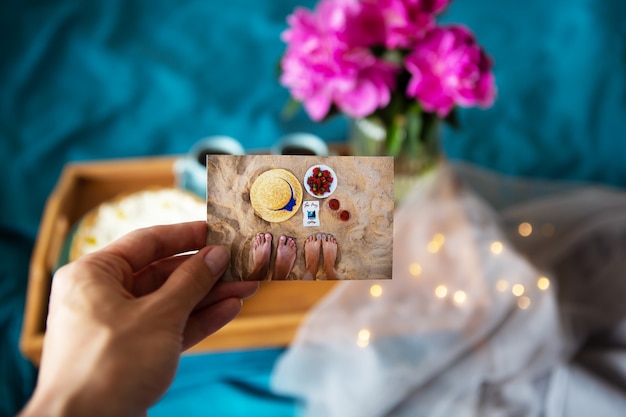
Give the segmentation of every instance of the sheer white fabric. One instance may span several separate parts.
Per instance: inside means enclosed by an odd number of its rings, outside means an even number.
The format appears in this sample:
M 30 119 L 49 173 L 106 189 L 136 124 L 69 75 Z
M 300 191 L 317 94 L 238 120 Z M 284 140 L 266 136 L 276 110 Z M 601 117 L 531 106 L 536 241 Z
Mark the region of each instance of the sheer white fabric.
M 582 364 L 581 346 L 601 336 L 609 346 L 626 346 L 626 333 L 619 327 L 625 314 L 626 272 L 626 195 L 617 191 L 579 185 L 526 182 L 503 178 L 467 165 L 444 165 L 423 179 L 403 205 L 396 209 L 394 231 L 394 273 L 392 281 L 342 282 L 316 306 L 277 365 L 273 377 L 274 391 L 302 399 L 302 417 L 449 416 L 569 416 L 598 415 L 592 399 L 603 399 L 603 416 L 622 415 L 625 406 L 620 386 L 598 374 L 594 360 L 611 370 L 620 363 L 626 376 L 626 361 L 618 348 L 611 357 L 603 354 Z

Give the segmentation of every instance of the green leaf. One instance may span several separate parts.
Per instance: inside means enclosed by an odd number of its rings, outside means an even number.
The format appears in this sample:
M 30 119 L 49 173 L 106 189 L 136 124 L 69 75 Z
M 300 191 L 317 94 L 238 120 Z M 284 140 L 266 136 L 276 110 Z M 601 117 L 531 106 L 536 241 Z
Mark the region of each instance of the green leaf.
M 283 120 L 287 120 L 293 118 L 295 114 L 299 111 L 301 107 L 301 103 L 292 98 L 290 98 L 287 102 L 283 108 L 281 112 L 281 117 Z

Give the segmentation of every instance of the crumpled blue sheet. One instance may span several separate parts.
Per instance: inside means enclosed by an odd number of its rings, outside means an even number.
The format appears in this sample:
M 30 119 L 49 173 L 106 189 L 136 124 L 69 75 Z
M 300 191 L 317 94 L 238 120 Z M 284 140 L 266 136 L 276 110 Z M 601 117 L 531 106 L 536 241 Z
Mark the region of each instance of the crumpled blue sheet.
M 28 273 L 28 263 L 46 198 L 53 188 L 65 163 L 79 160 L 183 154 L 201 137 L 219 134 L 234 136 L 249 149 L 268 148 L 283 134 L 299 131 L 312 132 L 332 143 L 346 139 L 347 122 L 340 118 L 322 124 L 313 123 L 302 111 L 287 121 L 280 116 L 290 95 L 277 82 L 277 62 L 284 48 L 278 35 L 286 27 L 285 18 L 297 5 L 312 7 L 313 0 L 280 0 L 269 2 L 194 0 L 182 2 L 171 0 L 6 0 L 0 3 L 0 175 L 2 179 L 0 218 L 0 415 L 13 415 L 33 390 L 36 371 L 19 353 L 18 344 Z M 592 180 L 626 187 L 626 4 L 621 0 L 590 2 L 586 0 L 523 1 L 455 0 L 445 18 L 449 21 L 466 23 L 494 58 L 500 99 L 492 109 L 461 111 L 462 131 L 446 130 L 444 146 L 448 155 L 513 175 Z M 244 382 L 225 386 L 221 377 L 210 378 L 207 383 L 226 395 L 211 398 L 212 404 L 257 404 L 246 387 L 247 374 L 234 374 Z M 205 404 L 211 389 L 187 396 L 167 395 L 157 410 L 188 403 Z M 264 407 L 275 401 L 278 417 L 288 408 L 284 399 L 275 400 L 270 392 L 259 389 L 268 396 Z M 185 358 L 173 387 L 184 387 L 188 376 Z M 275 356 L 256 356 L 268 373 Z M 232 356 L 245 363 L 249 351 Z M 233 359 L 223 371 L 231 372 L 238 362 Z
M 148 411 L 149 417 L 169 417 L 177 415 L 188 417 L 210 416 L 215 417 L 247 417 L 251 415 L 258 417 L 290 417 L 296 415 L 298 409 L 293 399 L 273 393 L 269 390 L 271 374 L 276 360 L 283 354 L 283 349 L 261 349 L 207 354 L 199 354 L 187 355 L 182 358 L 173 384 L 163 398 Z
M 461 114 L 462 129 L 445 137 L 445 148 L 451 158 L 464 160 L 508 174 L 536 178 L 569 179 L 601 182 L 621 186 L 626 185 L 626 2 L 618 0 L 591 2 L 587 0 L 520 1 L 454 0 L 446 17 L 446 21 L 466 23 L 476 34 L 478 39 L 495 60 L 495 72 L 499 95 L 494 107 L 487 111 L 473 109 Z

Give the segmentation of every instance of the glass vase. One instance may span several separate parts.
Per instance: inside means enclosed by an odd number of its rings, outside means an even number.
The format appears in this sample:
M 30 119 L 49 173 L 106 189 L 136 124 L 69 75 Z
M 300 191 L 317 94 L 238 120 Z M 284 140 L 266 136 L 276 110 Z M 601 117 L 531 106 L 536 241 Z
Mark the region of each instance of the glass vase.
M 394 198 L 397 204 L 402 201 L 421 178 L 434 169 L 442 157 L 440 142 L 442 126 L 441 119 L 431 114 L 421 119 L 421 125 L 419 129 L 411 129 L 403 122 L 395 126 L 395 133 L 379 119 L 372 117 L 351 120 L 350 127 L 350 145 L 352 154 L 362 156 L 394 156 Z M 392 133 L 396 139 L 396 144 L 389 139 Z

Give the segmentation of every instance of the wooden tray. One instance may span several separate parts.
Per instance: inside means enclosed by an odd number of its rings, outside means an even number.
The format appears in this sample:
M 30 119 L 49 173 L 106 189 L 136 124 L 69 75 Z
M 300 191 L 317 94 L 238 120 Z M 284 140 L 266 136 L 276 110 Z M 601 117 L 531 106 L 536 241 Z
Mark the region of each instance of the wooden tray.
M 113 160 L 67 164 L 55 188 L 47 200 L 30 264 L 28 288 L 20 346 L 22 353 L 35 364 L 39 364 L 44 335 L 51 280 L 65 240 L 72 227 L 87 211 L 101 203 L 123 192 L 132 192 L 155 186 L 174 186 L 173 165 L 175 157 Z M 245 301 L 240 315 L 221 330 L 202 341 L 188 352 L 251 349 L 284 346 L 289 344 L 308 311 L 313 306 L 331 289 L 335 282 L 262 282 L 259 290 L 255 296 Z

